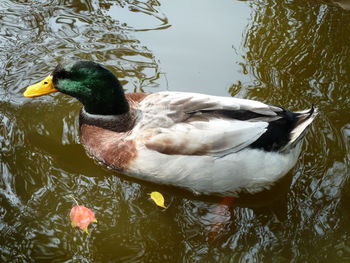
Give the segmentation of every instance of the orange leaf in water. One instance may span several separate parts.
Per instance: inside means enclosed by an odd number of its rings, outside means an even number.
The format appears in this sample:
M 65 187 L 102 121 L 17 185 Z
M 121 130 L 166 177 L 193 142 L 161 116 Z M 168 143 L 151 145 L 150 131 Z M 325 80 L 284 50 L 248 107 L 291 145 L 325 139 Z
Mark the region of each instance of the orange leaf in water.
M 88 234 L 88 225 L 92 222 L 97 222 L 94 212 L 89 209 L 85 207 L 80 205 L 76 205 L 71 209 L 70 216 L 71 222 L 73 227 L 78 227 L 83 230 Z

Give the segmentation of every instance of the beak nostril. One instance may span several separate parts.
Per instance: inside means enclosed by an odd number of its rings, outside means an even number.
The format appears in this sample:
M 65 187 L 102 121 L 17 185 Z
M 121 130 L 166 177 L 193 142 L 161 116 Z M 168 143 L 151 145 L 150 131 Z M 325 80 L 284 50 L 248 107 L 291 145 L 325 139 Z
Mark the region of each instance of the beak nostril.
M 44 82 L 44 84 L 48 84 L 48 82 Z

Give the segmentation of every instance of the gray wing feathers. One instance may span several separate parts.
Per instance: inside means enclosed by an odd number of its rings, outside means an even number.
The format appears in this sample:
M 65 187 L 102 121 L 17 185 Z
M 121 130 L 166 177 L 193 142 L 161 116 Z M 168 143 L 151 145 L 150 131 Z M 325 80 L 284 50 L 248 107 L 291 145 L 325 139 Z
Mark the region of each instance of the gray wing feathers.
M 280 108 L 264 104 L 260 102 L 227 97 L 219 97 L 200 94 L 175 92 L 160 92 L 150 95 L 141 102 L 140 109 L 143 113 L 143 117 L 139 124 L 142 130 L 142 142 L 147 148 L 168 154 L 203 154 L 217 156 L 222 156 L 231 152 L 236 152 L 246 147 L 255 141 L 265 132 L 268 125 L 267 118 L 276 118 L 276 112 L 280 111 Z M 195 112 L 206 110 L 247 110 L 265 115 L 264 121 L 256 120 L 251 122 L 205 115 L 205 118 L 191 118 Z
M 148 130 L 147 136 L 144 139 L 144 144 L 149 148 L 163 153 L 170 154 L 199 155 L 203 155 L 222 156 L 232 152 L 236 152 L 248 146 L 261 136 L 266 130 L 268 123 L 264 122 L 245 122 L 235 120 L 231 121 L 216 119 L 206 122 L 179 123 L 167 128 L 161 128 Z

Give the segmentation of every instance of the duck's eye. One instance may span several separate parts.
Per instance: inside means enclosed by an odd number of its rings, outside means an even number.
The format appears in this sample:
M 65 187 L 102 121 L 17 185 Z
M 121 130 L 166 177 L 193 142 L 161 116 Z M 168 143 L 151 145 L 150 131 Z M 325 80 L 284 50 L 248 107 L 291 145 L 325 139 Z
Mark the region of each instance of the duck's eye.
M 45 80 L 44 84 L 48 84 L 47 80 L 46 82 Z

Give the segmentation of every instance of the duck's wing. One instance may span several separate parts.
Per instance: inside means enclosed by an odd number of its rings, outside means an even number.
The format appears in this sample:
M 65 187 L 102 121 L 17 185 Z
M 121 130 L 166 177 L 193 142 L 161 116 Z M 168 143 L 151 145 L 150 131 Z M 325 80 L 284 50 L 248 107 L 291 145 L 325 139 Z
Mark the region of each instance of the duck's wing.
M 281 108 L 272 106 L 256 101 L 225 97 L 221 97 L 190 93 L 172 92 L 161 92 L 147 96 L 141 103 L 139 108 L 143 116 L 135 128 L 135 133 L 144 146 L 155 151 L 167 154 L 196 155 L 204 155 L 223 156 L 229 153 L 239 151 L 255 142 L 260 136 L 266 132 L 270 120 L 280 118 L 276 113 L 282 111 Z

